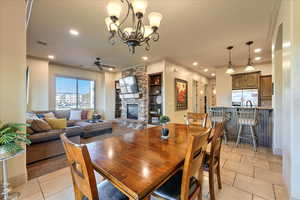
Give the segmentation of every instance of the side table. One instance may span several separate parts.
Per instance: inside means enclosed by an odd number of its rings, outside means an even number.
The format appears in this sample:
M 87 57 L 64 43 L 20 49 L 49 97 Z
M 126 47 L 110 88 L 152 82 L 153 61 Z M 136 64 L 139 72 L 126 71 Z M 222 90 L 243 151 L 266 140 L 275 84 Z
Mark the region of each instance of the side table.
M 0 161 L 2 164 L 2 182 L 1 189 L 0 200 L 15 200 L 19 199 L 20 195 L 20 193 L 16 192 L 12 192 L 10 188 L 9 189 L 8 175 L 7 166 L 7 162 L 8 160 L 16 157 L 19 155 L 23 154 L 26 151 L 22 150 L 14 154 L 6 154 L 2 156 L 0 156 Z

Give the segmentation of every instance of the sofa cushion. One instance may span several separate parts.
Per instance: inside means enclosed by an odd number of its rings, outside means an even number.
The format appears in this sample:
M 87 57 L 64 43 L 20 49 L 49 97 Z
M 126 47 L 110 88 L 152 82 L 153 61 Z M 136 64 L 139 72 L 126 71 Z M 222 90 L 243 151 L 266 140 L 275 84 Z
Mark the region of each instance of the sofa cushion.
M 47 122 L 42 119 L 36 119 L 38 120 L 33 120 L 31 123 L 31 128 L 36 132 L 45 132 L 50 130 L 51 128 L 51 127 Z
M 53 112 L 47 112 L 49 113 L 45 113 L 44 116 L 45 119 L 55 119 L 56 117 Z
M 65 129 L 65 133 L 66 133 L 68 137 L 79 136 L 77 135 L 82 135 L 83 131 L 81 128 L 82 127 L 76 126 L 72 126 L 74 127 L 69 127 Z
M 55 116 L 58 118 L 64 118 L 69 119 L 70 117 L 70 110 L 59 110 L 55 111 Z
M 81 112 L 83 111 L 79 110 L 71 110 L 70 112 L 70 116 L 69 120 L 81 120 Z
M 80 127 L 76 126 L 68 128 L 57 130 L 52 130 L 45 132 L 38 133 L 31 135 L 28 136 L 28 139 L 30 139 L 32 143 L 33 144 L 45 142 L 56 140 L 60 140 L 60 134 L 66 133 L 68 138 L 69 137 L 79 136 L 82 134 L 82 130 Z
M 87 117 L 88 121 L 89 120 L 93 119 L 94 110 L 88 110 Z
M 33 134 L 34 134 L 34 132 L 32 128 L 30 127 L 26 127 L 26 133 L 30 135 Z
M 82 110 L 81 115 L 81 120 L 87 120 L 88 119 L 87 116 L 89 111 L 87 110 Z
M 52 128 L 53 129 L 57 129 L 55 130 L 60 129 L 65 129 L 67 126 L 67 120 L 65 118 L 59 119 L 50 118 L 48 119 L 47 120 L 47 121 Z
M 63 130 L 50 130 L 50 131 L 38 133 L 31 135 L 28 136 L 28 139 L 30 139 L 32 144 L 38 143 L 45 142 L 53 140 L 59 139 L 60 135 L 61 134 L 65 131 Z

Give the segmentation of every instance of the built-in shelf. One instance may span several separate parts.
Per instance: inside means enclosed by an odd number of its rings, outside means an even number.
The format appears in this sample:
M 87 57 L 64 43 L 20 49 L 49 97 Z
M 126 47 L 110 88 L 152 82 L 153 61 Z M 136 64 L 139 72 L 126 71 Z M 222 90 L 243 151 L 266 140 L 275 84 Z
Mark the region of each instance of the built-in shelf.
M 119 81 L 115 81 L 115 118 L 120 118 L 121 116 L 121 109 L 122 105 L 121 101 L 120 96 L 121 91 L 119 85 Z
M 158 125 L 159 123 L 159 119 L 162 114 L 163 109 L 162 100 L 162 73 L 158 73 L 154 74 L 150 74 L 148 77 L 149 92 L 148 97 L 148 120 L 149 124 Z

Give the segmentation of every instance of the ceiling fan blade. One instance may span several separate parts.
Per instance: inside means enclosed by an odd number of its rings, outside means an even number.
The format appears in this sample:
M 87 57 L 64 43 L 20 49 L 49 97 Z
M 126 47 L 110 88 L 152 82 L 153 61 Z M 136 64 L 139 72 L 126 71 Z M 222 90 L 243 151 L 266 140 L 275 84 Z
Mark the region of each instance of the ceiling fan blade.
M 102 66 L 100 67 L 111 68 L 115 69 L 116 67 L 115 66 L 103 64 L 104 65 L 100 65 Z
M 102 66 L 96 66 L 101 72 L 103 70 Z

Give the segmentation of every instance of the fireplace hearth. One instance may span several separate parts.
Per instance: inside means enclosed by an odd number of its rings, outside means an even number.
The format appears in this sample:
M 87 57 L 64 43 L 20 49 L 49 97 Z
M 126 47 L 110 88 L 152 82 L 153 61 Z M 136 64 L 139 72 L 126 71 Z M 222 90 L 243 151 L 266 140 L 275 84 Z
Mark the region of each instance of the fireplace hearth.
M 127 104 L 127 119 L 129 119 L 138 120 L 138 104 Z

